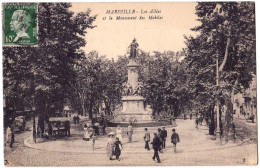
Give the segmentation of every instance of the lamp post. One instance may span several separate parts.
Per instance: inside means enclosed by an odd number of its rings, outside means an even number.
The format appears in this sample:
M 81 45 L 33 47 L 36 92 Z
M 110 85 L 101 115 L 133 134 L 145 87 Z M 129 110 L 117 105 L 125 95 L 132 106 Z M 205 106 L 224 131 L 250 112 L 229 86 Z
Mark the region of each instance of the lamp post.
M 217 97 L 216 103 L 216 107 L 217 113 L 216 111 L 217 119 L 217 124 L 216 133 L 220 133 L 220 128 L 219 130 L 220 126 L 220 121 L 219 106 L 219 100 Z M 216 85 L 218 88 L 219 84 L 219 74 L 218 59 L 218 52 L 217 50 L 216 57 Z
M 216 133 L 220 133 L 220 120 L 219 105 L 219 100 L 217 97 L 216 104 L 216 116 L 217 120 L 216 118 L 217 122 Z M 217 49 L 216 48 L 216 85 L 218 88 L 219 84 L 219 65 L 218 67 L 219 61 L 218 62 L 219 53 Z M 213 32 L 217 32 L 216 28 L 215 30 L 214 28 L 211 33 L 211 40 L 213 44 Z

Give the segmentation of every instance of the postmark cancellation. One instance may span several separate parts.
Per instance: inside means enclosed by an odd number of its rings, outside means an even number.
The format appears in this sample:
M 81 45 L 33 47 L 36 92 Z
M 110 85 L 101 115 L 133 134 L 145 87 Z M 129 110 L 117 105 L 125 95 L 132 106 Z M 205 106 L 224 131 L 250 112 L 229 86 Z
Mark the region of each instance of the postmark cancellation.
M 6 46 L 21 46 L 36 45 L 37 43 L 37 11 L 38 7 L 37 3 L 2 3 L 3 9 L 3 45 Z

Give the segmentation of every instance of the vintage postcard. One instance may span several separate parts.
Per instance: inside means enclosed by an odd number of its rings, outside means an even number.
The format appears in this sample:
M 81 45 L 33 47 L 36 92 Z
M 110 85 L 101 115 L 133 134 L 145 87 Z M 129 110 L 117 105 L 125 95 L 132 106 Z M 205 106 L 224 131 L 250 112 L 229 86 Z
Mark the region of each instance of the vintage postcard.
M 72 167 L 81 166 L 241 166 L 258 164 L 257 137 L 256 57 L 255 2 L 215 2 L 199 2 L 95 3 L 86 2 L 26 3 L 2 3 L 2 42 L 3 88 L 4 166 L 68 166 Z

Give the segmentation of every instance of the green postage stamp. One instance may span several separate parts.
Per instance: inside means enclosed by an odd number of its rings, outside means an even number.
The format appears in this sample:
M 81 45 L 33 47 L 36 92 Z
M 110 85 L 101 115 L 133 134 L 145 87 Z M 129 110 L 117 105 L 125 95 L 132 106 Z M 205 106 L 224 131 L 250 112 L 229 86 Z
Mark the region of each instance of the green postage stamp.
M 4 46 L 25 45 L 36 45 L 37 43 L 37 4 L 35 3 L 3 3 L 3 42 Z

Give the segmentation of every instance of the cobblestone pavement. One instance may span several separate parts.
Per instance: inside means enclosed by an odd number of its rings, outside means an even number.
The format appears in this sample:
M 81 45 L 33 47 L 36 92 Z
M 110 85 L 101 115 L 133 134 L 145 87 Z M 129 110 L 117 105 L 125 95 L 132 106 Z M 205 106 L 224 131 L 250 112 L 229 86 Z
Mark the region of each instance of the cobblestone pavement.
M 160 153 L 160 156 L 162 163 L 158 164 L 152 160 L 153 150 L 147 152 L 144 148 L 143 135 L 143 128 L 134 128 L 133 143 L 127 143 L 125 128 L 123 128 L 123 144 L 124 148 L 121 155 L 121 161 L 114 160 L 110 161 L 106 156 L 105 151 L 106 141 L 106 137 L 99 137 L 96 142 L 94 151 L 92 151 L 91 143 L 82 140 L 82 134 L 81 126 L 72 124 L 72 137 L 70 138 L 34 144 L 35 143 L 30 142 L 30 132 L 25 132 L 24 139 L 27 140 L 27 146 L 20 144 L 13 151 L 5 153 L 5 158 L 10 166 L 84 166 L 97 165 L 102 166 L 137 165 L 141 166 L 172 165 L 234 165 L 257 164 L 257 143 L 250 143 L 244 144 L 239 140 L 236 142 L 223 142 L 208 134 L 208 129 L 204 126 L 200 126 L 198 130 L 195 127 L 194 120 L 177 120 L 177 125 L 176 129 L 179 134 L 181 142 L 177 145 L 178 153 L 173 152 L 172 144 L 170 142 L 170 136 L 172 127 L 167 126 L 168 135 L 166 147 L 164 153 Z M 157 130 L 158 127 L 148 128 L 151 133 Z M 108 128 L 108 132 L 116 128 Z

